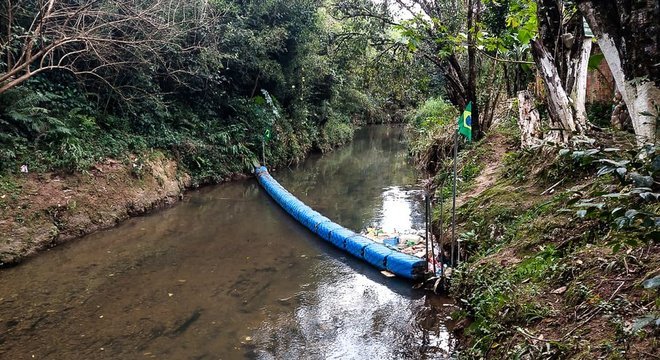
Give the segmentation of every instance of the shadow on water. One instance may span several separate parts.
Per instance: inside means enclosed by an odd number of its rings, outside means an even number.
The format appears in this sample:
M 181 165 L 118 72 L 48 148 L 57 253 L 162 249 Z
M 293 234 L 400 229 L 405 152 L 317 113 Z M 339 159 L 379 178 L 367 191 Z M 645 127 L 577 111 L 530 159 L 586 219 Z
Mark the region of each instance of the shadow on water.
M 251 179 L 191 192 L 181 204 L 165 211 L 130 220 L 116 228 L 55 248 L 20 265 L 0 271 L 0 358 L 24 359 L 120 359 L 153 358 L 181 359 L 286 358 L 412 358 L 445 356 L 454 346 L 441 313 L 449 300 L 412 290 L 409 282 L 385 278 L 376 270 L 329 245 L 290 218 Z M 351 145 L 325 156 L 313 156 L 300 166 L 272 174 L 290 191 L 327 216 L 356 231 L 371 225 L 419 228 L 422 220 L 415 171 L 407 162 L 401 128 L 373 127 L 360 131 Z

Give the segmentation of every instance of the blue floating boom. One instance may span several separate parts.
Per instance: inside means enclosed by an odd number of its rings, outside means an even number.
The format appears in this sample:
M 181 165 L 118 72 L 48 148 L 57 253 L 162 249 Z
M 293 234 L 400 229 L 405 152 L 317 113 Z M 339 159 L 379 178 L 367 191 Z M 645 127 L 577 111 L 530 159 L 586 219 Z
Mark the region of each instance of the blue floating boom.
M 296 220 L 328 242 L 382 270 L 387 270 L 401 277 L 414 280 L 423 279 L 426 268 L 426 262 L 419 258 L 391 249 L 364 236 L 356 233 L 337 224 L 303 203 L 284 188 L 269 174 L 266 168 L 262 166 L 254 170 L 260 184 L 275 201 Z

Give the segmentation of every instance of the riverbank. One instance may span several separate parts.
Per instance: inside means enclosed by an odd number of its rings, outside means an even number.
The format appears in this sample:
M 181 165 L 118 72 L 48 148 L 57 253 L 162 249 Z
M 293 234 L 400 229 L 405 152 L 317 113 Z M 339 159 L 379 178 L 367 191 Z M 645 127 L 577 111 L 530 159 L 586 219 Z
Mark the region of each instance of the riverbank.
M 657 283 L 660 272 L 660 246 L 658 242 L 658 203 L 654 196 L 657 185 L 652 178 L 658 174 L 652 163 L 659 160 L 656 148 L 636 150 L 625 134 L 606 131 L 592 142 L 562 150 L 550 148 L 520 150 L 516 123 L 513 119 L 505 121 L 477 143 L 466 146 L 459 156 L 459 192 L 457 214 L 458 237 L 468 258 L 453 275 L 451 294 L 464 308 L 453 315 L 458 324 L 455 331 L 461 339 L 461 356 L 468 358 L 589 358 L 595 355 L 605 358 L 654 358 L 660 349 L 658 320 L 660 312 Z M 444 208 L 451 208 L 450 180 L 443 183 L 444 164 L 434 176 L 431 186 L 436 188 L 436 202 L 442 192 L 449 199 Z M 437 238 L 440 234 L 440 213 L 434 213 L 434 231 Z M 449 213 L 444 213 L 444 225 L 450 224 Z M 424 162 L 419 165 L 428 169 L 437 165 Z M 437 153 L 419 158 L 438 159 Z M 444 147 L 430 142 L 438 152 Z M 648 188 L 642 188 L 640 182 L 649 182 Z M 610 172 L 608 165 L 616 165 Z M 450 230 L 445 228 L 447 239 Z
M 181 198 L 183 191 L 191 186 L 191 177 L 180 170 L 176 162 L 159 153 L 138 164 L 130 161 L 122 162 L 109 159 L 92 167 L 87 171 L 71 174 L 63 174 L 54 172 L 13 175 L 0 178 L 0 232 L 2 236 L 0 243 L 0 266 L 13 265 L 40 251 L 96 231 L 112 227 L 131 217 L 143 214 L 154 209 L 171 205 Z
M 182 198 L 185 191 L 207 185 L 216 184 L 248 177 L 247 165 L 243 171 L 236 164 L 242 161 L 239 155 L 214 159 L 213 163 L 202 161 L 204 167 L 190 167 L 190 158 L 151 148 L 138 156 L 131 154 L 124 156 L 122 160 L 108 158 L 83 170 L 75 171 L 37 171 L 0 175 L 0 267 L 15 265 L 41 251 L 97 231 L 114 227 L 129 218 L 170 206 Z M 267 150 L 276 154 L 269 165 L 275 168 L 302 161 L 306 155 L 316 152 L 327 152 L 348 143 L 358 125 L 346 126 L 340 131 L 331 132 L 325 126 L 321 138 L 314 146 L 308 144 L 303 147 L 292 147 L 291 141 L 305 136 L 285 134 Z

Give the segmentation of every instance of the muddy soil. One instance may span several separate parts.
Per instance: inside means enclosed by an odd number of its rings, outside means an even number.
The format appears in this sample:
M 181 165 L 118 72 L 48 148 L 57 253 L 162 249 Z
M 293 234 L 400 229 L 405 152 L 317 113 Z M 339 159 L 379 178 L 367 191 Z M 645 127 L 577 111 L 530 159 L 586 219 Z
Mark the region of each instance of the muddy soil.
M 124 163 L 109 159 L 82 173 L 70 174 L 46 173 L 30 173 L 3 179 L 0 188 L 0 266 L 12 265 L 39 251 L 87 234 L 114 226 L 131 216 L 139 215 L 151 210 L 173 204 L 182 196 L 182 192 L 191 185 L 191 177 L 180 171 L 174 161 L 160 156 L 155 156 L 140 166 L 132 162 Z

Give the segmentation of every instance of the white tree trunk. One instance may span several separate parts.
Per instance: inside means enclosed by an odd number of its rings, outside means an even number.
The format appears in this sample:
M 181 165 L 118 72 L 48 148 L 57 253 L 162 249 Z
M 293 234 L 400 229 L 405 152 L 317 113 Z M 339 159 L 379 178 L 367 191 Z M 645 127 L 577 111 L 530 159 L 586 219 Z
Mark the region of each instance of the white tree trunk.
M 586 94 L 587 86 L 588 64 L 589 59 L 592 47 L 592 38 L 586 37 L 583 41 L 583 45 L 579 56 L 577 65 L 575 69 L 575 78 L 574 85 L 571 91 L 571 99 L 573 103 L 573 107 L 575 110 L 575 118 L 578 124 L 581 129 L 586 129 L 588 121 L 586 110 Z
M 639 146 L 648 143 L 655 143 L 657 138 L 656 133 L 656 119 L 658 116 L 658 111 L 653 104 L 660 104 L 660 89 L 651 81 L 641 78 L 637 78 L 626 81 L 618 49 L 612 38 L 606 33 L 602 33 L 598 39 L 598 43 L 602 51 L 614 78 L 617 88 L 621 94 L 626 105 L 629 113 L 637 140 Z
M 561 132 L 560 141 L 567 143 L 572 133 L 578 131 L 578 129 L 573 116 L 572 107 L 567 94 L 563 87 L 552 57 L 541 43 L 536 41 L 532 41 L 532 51 L 535 62 L 538 69 L 544 79 L 544 82 L 548 91 L 548 107 L 551 119 L 555 124 L 551 124 L 554 130 Z
M 660 70 L 658 66 L 660 62 L 659 43 L 657 33 L 659 29 L 657 15 L 660 10 L 660 1 L 610 0 L 577 0 L 578 7 L 598 40 L 599 45 L 610 68 L 618 90 L 626 104 L 638 145 L 657 142 L 657 122 L 660 103 Z
M 528 90 L 523 90 L 518 93 L 519 113 L 519 119 L 518 123 L 520 131 L 521 141 L 521 146 L 523 149 L 536 146 L 542 143 L 543 135 L 541 131 L 541 122 L 540 115 L 535 106 L 533 94 Z

